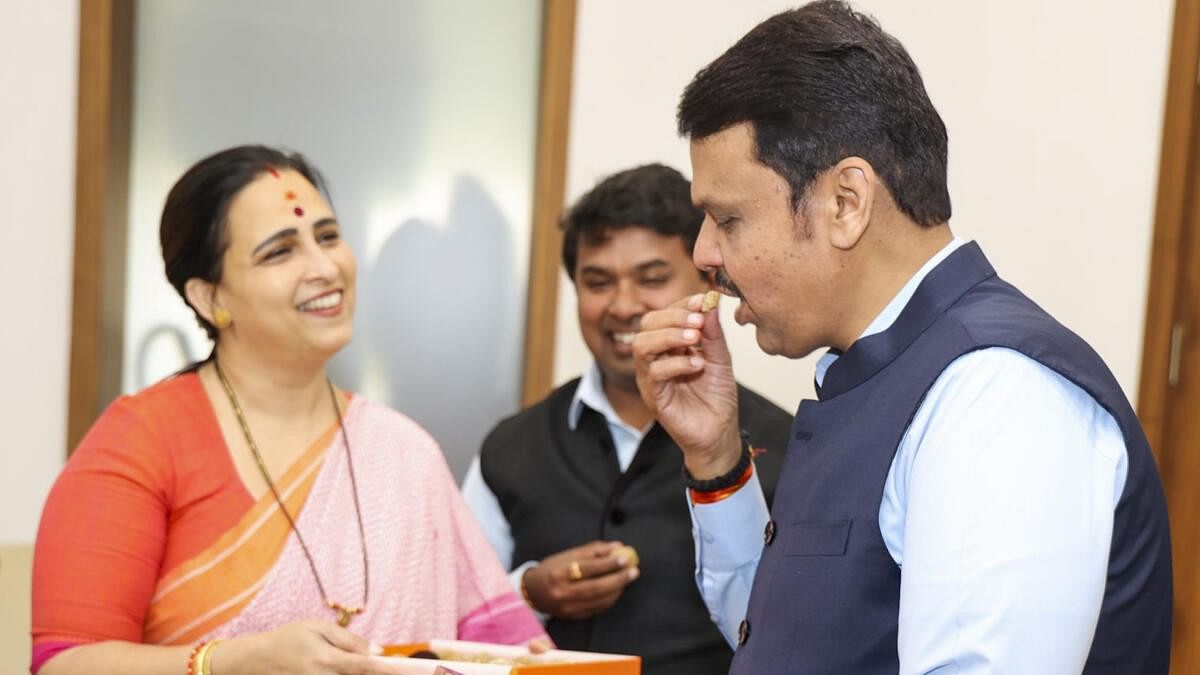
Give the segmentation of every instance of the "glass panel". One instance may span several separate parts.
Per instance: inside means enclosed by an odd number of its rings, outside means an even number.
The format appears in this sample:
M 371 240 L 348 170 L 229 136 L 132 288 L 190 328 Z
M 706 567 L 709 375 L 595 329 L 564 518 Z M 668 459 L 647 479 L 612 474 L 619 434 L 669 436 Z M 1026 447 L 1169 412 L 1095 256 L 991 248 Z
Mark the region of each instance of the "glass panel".
M 264 143 L 301 151 L 325 173 L 341 223 L 358 259 L 358 302 L 354 341 L 334 361 L 330 372 L 340 385 L 387 403 L 422 423 L 441 443 L 456 474 L 461 475 L 490 425 L 519 406 L 535 143 L 541 1 L 509 0 L 499 3 L 458 0 L 357 0 L 351 3 L 310 0 L 175 0 L 137 3 L 125 351 L 124 391 L 135 391 L 206 355 L 210 347 L 188 310 L 164 278 L 157 232 L 162 203 L 173 181 L 195 161 L 215 151 L 241 143 Z

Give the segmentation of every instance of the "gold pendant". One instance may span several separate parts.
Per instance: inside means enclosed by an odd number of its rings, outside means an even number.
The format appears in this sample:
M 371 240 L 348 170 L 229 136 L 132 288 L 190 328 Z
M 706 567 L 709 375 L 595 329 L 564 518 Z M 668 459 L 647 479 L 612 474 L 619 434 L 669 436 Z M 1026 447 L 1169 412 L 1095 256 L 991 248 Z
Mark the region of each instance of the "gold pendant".
M 327 601 L 327 605 L 338 614 L 337 624 L 344 628 L 348 626 L 353 616 L 359 614 L 363 611 L 363 607 L 346 607 L 337 602 Z

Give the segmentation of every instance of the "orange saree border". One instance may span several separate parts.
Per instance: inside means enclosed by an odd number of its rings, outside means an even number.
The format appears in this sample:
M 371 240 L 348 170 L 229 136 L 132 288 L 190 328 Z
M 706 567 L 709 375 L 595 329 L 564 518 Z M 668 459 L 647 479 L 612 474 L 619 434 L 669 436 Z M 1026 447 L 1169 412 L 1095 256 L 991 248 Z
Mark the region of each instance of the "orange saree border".
M 281 554 L 291 534 L 290 524 L 268 490 L 239 521 L 210 547 L 171 570 L 159 580 L 145 619 L 143 642 L 150 644 L 171 645 L 190 644 L 238 615 L 256 595 Z M 339 429 L 336 422 L 303 453 L 275 483 L 288 512 L 297 519 L 310 493 L 328 450 Z

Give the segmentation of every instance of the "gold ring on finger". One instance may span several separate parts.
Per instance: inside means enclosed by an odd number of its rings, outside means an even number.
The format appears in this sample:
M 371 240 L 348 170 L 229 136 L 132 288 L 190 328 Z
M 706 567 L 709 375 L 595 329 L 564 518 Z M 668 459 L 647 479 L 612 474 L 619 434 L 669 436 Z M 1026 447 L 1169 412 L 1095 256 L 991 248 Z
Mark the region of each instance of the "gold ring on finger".
M 584 575 L 578 562 L 573 560 L 569 565 L 569 577 L 571 581 L 578 581 L 582 579 Z

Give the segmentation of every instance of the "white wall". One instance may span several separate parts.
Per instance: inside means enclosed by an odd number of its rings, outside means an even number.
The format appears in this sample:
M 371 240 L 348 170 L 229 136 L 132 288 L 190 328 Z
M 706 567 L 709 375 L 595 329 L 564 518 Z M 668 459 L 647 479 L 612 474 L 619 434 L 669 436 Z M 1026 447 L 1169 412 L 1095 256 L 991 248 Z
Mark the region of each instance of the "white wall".
M 909 49 L 949 130 L 952 228 L 960 236 L 979 241 L 1000 273 L 1090 342 L 1107 361 L 1130 397 L 1136 396 L 1172 8 L 1171 0 L 1145 0 L 1134 9 L 1126 3 L 1087 0 L 984 2 L 949 0 L 866 0 L 855 5 L 872 14 Z M 606 174 L 643 162 L 662 161 L 691 174 L 686 144 L 675 135 L 674 114 L 680 93 L 692 76 L 759 21 L 799 3 L 776 0 L 707 0 L 685 3 L 674 0 L 581 0 L 578 18 L 566 198 L 573 201 Z M 722 304 L 739 379 L 791 410 L 802 396 L 811 396 L 812 360 L 791 361 L 759 353 L 750 328 L 738 328 L 729 315 L 735 303 Z M 583 370 L 590 358 L 577 332 L 574 291 L 564 275 L 560 283 L 555 380 L 561 383 Z
M 0 427 L 5 430 L 5 448 L 0 453 L 0 544 L 32 543 L 45 494 L 64 461 L 65 451 L 73 243 L 74 169 L 78 42 L 78 3 L 71 0 L 45 0 L 14 4 L 0 22 L 0 92 L 4 92 L 5 104 L 0 106 L 0 222 L 5 253 L 0 264 L 0 293 L 6 326 L 0 333 L 0 354 L 4 354 L 4 371 L 0 381 Z
M 28 668 L 31 549 L 44 498 L 65 457 L 73 244 L 75 139 L 78 44 L 78 3 L 72 0 L 43 0 L 12 4 L 0 22 L 0 89 L 5 99 L 0 108 L 0 229 L 5 253 L 0 264 L 0 307 L 4 307 L 5 327 L 0 332 L 0 354 L 4 355 L 4 370 L 0 382 L 0 426 L 5 432 L 4 450 L 0 450 L 0 672 L 17 673 Z

